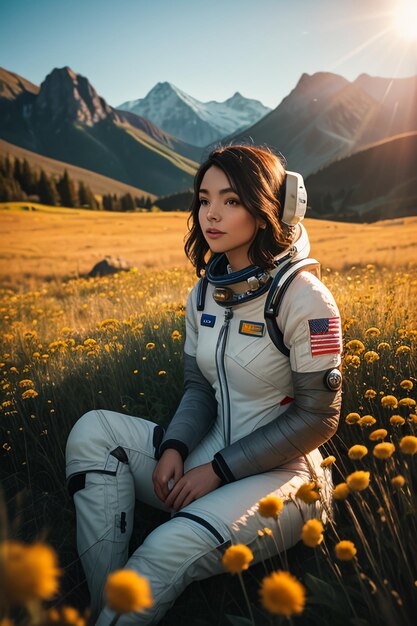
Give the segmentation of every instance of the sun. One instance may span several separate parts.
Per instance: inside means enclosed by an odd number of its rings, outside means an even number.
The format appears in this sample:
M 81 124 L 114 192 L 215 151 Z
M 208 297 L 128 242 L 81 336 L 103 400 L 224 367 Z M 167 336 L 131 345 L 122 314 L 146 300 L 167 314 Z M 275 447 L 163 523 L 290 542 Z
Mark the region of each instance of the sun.
M 406 0 L 401 2 L 397 8 L 395 16 L 395 25 L 398 32 L 401 37 L 408 40 L 417 40 L 417 0 Z

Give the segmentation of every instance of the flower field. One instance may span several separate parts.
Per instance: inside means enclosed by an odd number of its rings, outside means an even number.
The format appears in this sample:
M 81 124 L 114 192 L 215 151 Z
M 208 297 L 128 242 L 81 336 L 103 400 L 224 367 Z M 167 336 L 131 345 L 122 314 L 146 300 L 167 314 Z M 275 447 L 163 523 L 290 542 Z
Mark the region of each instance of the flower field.
M 293 623 L 306 625 L 405 626 L 414 622 L 417 606 L 417 394 L 417 269 L 402 270 L 366 265 L 341 272 L 326 268 L 322 278 L 333 293 L 341 311 L 344 337 L 344 392 L 340 427 L 335 437 L 323 447 L 326 464 L 332 467 L 334 486 L 334 511 L 324 528 L 319 521 L 305 523 L 299 545 L 288 552 L 286 573 L 279 558 L 251 567 L 250 556 L 244 548 L 228 555 L 223 576 L 190 586 L 164 620 L 163 624 L 199 624 L 264 624 Z M 56 550 L 59 566 L 59 589 L 50 581 L 51 594 L 36 595 L 39 606 L 34 611 L 33 596 L 25 609 L 8 606 L 11 598 L 0 592 L 1 607 L 14 623 L 84 624 L 79 612 L 88 606 L 88 594 L 75 549 L 75 514 L 65 487 L 64 459 L 66 438 L 73 424 L 82 414 L 94 408 L 105 408 L 167 424 L 181 397 L 185 299 L 195 280 L 191 270 L 181 268 L 168 271 L 134 270 L 104 278 L 73 279 L 60 283 L 42 284 L 38 290 L 17 292 L 4 287 L 0 292 L 1 331 L 0 366 L 1 471 L 3 544 L 0 556 L 5 565 L 14 553 L 23 555 L 21 541 L 41 548 L 45 542 Z M 282 502 L 259 502 L 266 526 L 259 529 L 259 541 L 278 532 Z M 131 540 L 134 546 L 164 515 L 149 508 L 138 511 L 140 529 Z M 294 495 L 294 499 L 321 498 L 321 484 L 312 481 Z M 24 592 L 19 591 L 19 605 L 25 605 Z

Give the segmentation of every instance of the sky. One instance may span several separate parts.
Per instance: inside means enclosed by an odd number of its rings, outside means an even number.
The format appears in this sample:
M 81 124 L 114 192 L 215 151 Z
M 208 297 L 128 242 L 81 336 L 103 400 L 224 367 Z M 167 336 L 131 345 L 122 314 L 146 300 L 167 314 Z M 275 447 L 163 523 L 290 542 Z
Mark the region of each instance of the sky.
M 126 101 L 144 97 L 157 82 L 168 81 L 203 103 L 212 100 L 223 101 L 238 91 L 245 97 L 256 99 L 274 109 L 295 86 L 303 73 L 334 72 L 352 81 L 361 73 L 389 77 L 403 77 L 417 74 L 417 38 L 405 40 L 403 27 L 396 27 L 395 19 L 401 0 L 70 0 L 0 0 L 0 66 L 40 85 L 53 68 L 69 66 L 77 73 L 87 77 L 96 90 L 113 107 Z

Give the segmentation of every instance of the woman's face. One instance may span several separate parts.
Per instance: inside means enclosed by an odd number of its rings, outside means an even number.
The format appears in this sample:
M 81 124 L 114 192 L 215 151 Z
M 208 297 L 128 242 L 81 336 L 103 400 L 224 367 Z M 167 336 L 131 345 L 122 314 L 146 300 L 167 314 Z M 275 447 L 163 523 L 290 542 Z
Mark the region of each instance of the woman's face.
M 237 271 L 246 267 L 251 264 L 248 255 L 249 248 L 258 230 L 258 221 L 243 205 L 238 195 L 231 188 L 227 177 L 221 168 L 213 165 L 205 173 L 200 185 L 199 196 L 200 207 L 198 217 L 203 234 L 212 252 L 217 253 L 226 253 L 229 262 L 233 271 Z

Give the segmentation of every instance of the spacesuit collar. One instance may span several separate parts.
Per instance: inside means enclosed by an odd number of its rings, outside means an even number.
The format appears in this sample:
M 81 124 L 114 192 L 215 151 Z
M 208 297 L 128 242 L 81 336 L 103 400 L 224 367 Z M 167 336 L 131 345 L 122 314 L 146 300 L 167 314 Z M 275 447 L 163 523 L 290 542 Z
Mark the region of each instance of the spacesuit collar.
M 298 225 L 299 233 L 295 241 L 287 248 L 274 258 L 275 268 L 269 272 L 260 268 L 255 265 L 251 265 L 243 269 L 234 272 L 230 270 L 227 257 L 225 253 L 217 254 L 213 255 L 206 268 L 206 276 L 209 282 L 216 287 L 221 287 L 229 285 L 235 285 L 249 281 L 249 285 L 254 277 L 263 284 L 270 275 L 274 275 L 283 265 L 292 261 L 307 258 L 310 251 L 310 245 L 307 231 L 300 222 Z
M 216 302 L 224 306 L 239 304 L 258 297 L 268 291 L 274 275 L 284 266 L 296 260 L 307 258 L 310 250 L 310 246 L 307 233 L 304 227 L 299 223 L 295 241 L 287 248 L 274 258 L 275 267 L 270 271 L 264 270 L 255 265 L 251 265 L 241 270 L 233 272 L 228 264 L 228 260 L 225 253 L 213 255 L 206 268 L 206 277 L 209 283 L 214 286 L 213 297 Z M 233 285 L 233 289 L 229 286 Z

